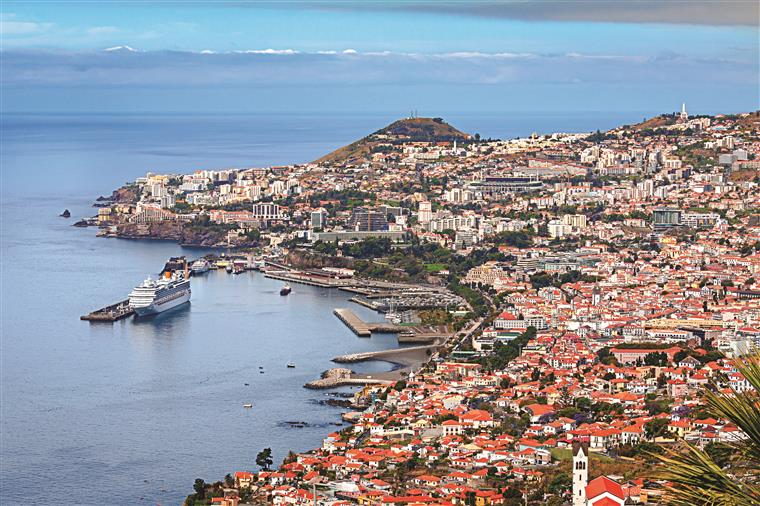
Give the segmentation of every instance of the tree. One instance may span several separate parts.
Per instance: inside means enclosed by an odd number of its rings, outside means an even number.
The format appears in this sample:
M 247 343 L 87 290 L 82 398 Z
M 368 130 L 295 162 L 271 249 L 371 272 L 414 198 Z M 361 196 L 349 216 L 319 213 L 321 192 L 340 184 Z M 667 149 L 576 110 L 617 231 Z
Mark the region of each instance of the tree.
M 264 471 L 268 471 L 273 463 L 272 452 L 271 448 L 266 448 L 258 453 L 256 459 L 256 464 Z
M 662 436 L 667 434 L 669 419 L 663 418 L 656 418 L 649 421 L 644 424 L 644 430 L 647 437 L 651 439 Z
M 760 504 L 760 485 L 757 481 L 756 471 L 760 468 L 760 393 L 760 354 L 756 353 L 743 359 L 736 359 L 735 367 L 747 380 L 753 388 L 742 392 L 718 390 L 704 392 L 707 408 L 712 416 L 723 419 L 737 426 L 747 437 L 728 443 L 738 462 L 728 470 L 724 470 L 710 453 L 686 442 L 678 449 L 668 449 L 659 459 L 665 466 L 659 477 L 670 482 L 671 486 L 665 499 L 667 504 L 679 506 L 699 506 L 716 505 L 747 506 Z
M 572 483 L 572 479 L 570 477 L 567 473 L 560 473 L 555 476 L 548 484 L 547 491 L 552 494 L 560 495 L 564 494 L 568 490 L 569 490 Z
M 231 474 L 227 473 L 224 478 L 224 482 L 226 487 L 231 488 L 235 485 L 235 481 Z
M 651 366 L 662 366 L 666 365 L 668 361 L 668 357 L 666 353 L 662 352 L 654 352 L 647 354 L 644 358 L 644 365 Z
M 193 487 L 195 491 L 197 500 L 198 499 L 204 499 L 205 497 L 205 489 L 206 485 L 204 480 L 199 478 L 196 478 Z

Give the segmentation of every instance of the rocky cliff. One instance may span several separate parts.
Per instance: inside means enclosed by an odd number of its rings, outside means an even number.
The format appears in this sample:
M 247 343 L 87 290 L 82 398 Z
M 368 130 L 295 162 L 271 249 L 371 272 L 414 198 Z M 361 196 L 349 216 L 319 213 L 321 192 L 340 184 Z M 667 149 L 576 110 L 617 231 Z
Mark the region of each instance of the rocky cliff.
M 141 224 L 133 223 L 126 223 L 118 224 L 114 235 L 121 238 L 167 240 L 176 241 L 183 245 L 208 247 L 221 246 L 227 247 L 227 231 L 212 227 L 191 226 L 185 223 L 173 221 L 158 222 Z M 234 247 L 251 247 L 257 245 L 243 237 L 235 237 Z

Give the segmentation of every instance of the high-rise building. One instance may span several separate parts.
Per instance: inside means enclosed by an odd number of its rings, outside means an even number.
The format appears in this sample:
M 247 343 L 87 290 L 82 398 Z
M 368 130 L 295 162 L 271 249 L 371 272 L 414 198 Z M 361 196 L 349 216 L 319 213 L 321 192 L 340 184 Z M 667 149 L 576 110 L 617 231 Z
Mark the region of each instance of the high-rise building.
M 319 210 L 311 212 L 310 219 L 311 217 L 311 225 L 312 229 L 322 229 L 326 226 L 327 216 L 327 212 L 323 209 L 319 209 Z
M 372 210 L 364 208 L 355 208 L 348 223 L 349 227 L 354 231 L 387 231 L 389 228 L 387 218 L 384 212 L 376 210 Z
M 272 203 L 257 203 L 252 206 L 252 213 L 254 218 L 261 219 L 282 219 L 283 217 L 280 206 Z
M 432 206 L 431 202 L 427 201 L 419 202 L 418 220 L 420 224 L 425 224 L 429 223 L 432 219 Z
M 653 211 L 653 227 L 655 231 L 660 231 L 674 227 L 681 226 L 682 222 L 682 212 L 680 209 L 666 208 L 658 208 Z

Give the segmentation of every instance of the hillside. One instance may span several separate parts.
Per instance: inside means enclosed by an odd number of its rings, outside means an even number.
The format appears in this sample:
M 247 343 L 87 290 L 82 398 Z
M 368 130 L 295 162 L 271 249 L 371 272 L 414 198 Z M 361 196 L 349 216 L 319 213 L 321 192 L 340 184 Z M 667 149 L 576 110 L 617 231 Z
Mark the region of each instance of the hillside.
M 636 131 L 647 130 L 672 125 L 676 123 L 677 117 L 673 114 L 662 114 L 642 121 L 642 122 L 631 125 L 626 125 L 625 128 Z
M 416 142 L 468 141 L 471 136 L 458 130 L 439 118 L 406 118 L 395 122 L 363 138 L 326 155 L 314 162 L 320 164 L 356 164 L 364 162 L 371 153 L 383 149 L 383 145 L 391 145 L 408 141 Z

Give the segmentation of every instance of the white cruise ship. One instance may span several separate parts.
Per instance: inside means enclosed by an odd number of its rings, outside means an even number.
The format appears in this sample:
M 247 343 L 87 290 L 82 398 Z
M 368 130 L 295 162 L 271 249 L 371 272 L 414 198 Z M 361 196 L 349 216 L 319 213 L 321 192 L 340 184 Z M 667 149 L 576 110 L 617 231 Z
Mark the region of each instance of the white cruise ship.
M 190 281 L 179 272 L 175 272 L 172 276 L 167 272 L 167 277 L 156 280 L 149 278 L 133 289 L 129 296 L 129 305 L 139 317 L 156 314 L 189 302 L 191 294 Z

